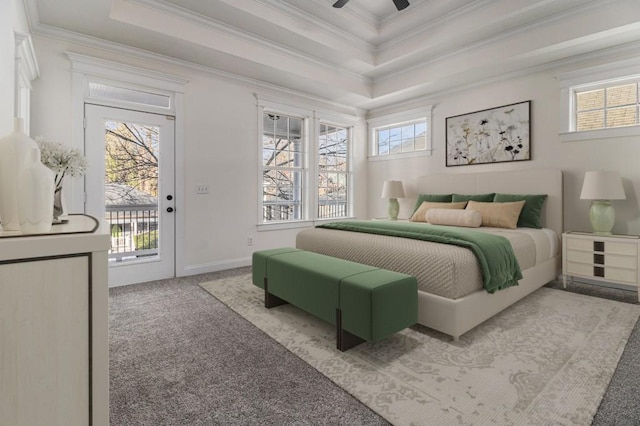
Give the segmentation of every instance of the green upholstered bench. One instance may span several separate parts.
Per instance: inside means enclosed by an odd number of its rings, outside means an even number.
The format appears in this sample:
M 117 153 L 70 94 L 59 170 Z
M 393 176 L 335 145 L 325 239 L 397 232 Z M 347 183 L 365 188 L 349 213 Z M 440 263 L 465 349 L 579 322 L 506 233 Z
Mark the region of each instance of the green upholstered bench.
M 376 342 L 417 322 L 417 282 L 415 277 L 324 255 L 292 248 L 280 248 L 254 252 L 252 262 L 253 284 L 265 290 L 265 306 L 269 308 L 286 303 L 290 303 L 324 320 L 336 325 L 338 350 L 344 351 L 365 341 Z

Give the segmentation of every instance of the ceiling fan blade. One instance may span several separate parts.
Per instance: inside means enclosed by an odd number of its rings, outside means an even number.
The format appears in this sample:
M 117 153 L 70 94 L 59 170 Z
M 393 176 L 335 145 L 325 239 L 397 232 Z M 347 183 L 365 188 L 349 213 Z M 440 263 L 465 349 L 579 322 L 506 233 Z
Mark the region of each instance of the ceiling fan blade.
M 410 4 L 408 0 L 393 0 L 394 3 L 398 11 L 402 10 L 408 7 Z
M 350 0 L 337 0 L 333 5 L 334 8 L 341 8 Z

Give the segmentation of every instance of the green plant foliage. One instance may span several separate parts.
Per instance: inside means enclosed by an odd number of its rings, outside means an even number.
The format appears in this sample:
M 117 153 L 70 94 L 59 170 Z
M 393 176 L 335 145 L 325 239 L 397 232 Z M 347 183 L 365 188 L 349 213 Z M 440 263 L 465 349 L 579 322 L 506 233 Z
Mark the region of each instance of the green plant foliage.
M 152 231 L 143 233 L 135 236 L 134 237 L 135 250 L 155 249 L 158 248 L 158 233 L 157 229 Z

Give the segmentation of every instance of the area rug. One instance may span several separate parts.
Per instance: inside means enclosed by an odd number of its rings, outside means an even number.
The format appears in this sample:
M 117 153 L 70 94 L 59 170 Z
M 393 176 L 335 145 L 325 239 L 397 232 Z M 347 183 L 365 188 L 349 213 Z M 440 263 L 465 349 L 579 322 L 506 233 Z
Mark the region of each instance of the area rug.
M 252 285 L 250 274 L 200 284 L 204 289 L 389 421 L 396 425 L 452 424 L 575 425 L 590 424 L 614 371 L 632 329 L 640 314 L 639 306 L 546 288 L 542 288 L 464 335 L 455 343 L 449 337 L 421 326 L 415 326 L 375 344 L 365 343 L 343 353 L 335 349 L 335 332 L 332 325 L 316 318 L 291 305 L 285 305 L 270 309 L 264 308 L 263 291 Z

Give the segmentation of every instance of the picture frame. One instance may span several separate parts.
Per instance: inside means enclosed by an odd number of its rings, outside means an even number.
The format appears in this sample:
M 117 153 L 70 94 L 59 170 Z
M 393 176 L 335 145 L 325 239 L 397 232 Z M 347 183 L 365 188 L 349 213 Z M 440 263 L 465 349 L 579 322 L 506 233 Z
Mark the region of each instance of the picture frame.
M 530 139 L 531 127 L 530 113 L 531 109 L 531 100 L 521 102 L 459 115 L 446 118 L 446 167 L 481 164 L 531 160 L 531 143 Z

